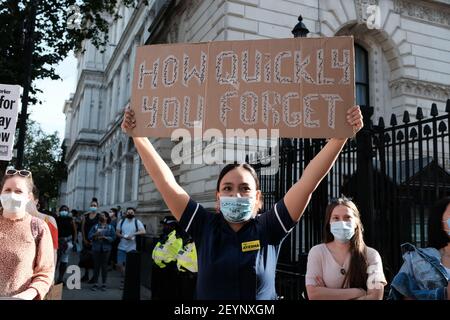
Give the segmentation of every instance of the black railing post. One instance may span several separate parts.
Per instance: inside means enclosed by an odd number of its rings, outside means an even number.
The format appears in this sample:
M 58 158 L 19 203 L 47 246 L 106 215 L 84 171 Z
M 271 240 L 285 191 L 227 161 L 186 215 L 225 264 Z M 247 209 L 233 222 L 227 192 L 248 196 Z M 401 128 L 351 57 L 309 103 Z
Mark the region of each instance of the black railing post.
M 125 274 L 124 287 L 123 293 L 122 300 L 131 300 L 135 301 L 140 300 L 140 268 L 141 262 L 140 252 L 134 250 L 127 253 L 126 262 Z
M 373 113 L 373 107 L 361 106 L 364 122 L 364 126 L 356 136 L 357 146 L 357 185 L 356 196 L 357 204 L 360 210 L 362 222 L 365 230 L 365 238 L 369 246 L 375 244 L 375 221 L 374 198 L 374 186 L 373 167 L 372 130 L 373 132 L 371 117 Z
M 433 120 L 432 123 L 432 134 L 433 140 L 432 138 L 433 146 L 433 161 L 437 166 L 438 164 L 438 140 L 437 121 L 436 117 L 438 116 L 438 111 L 436 103 L 432 103 L 430 114 Z M 435 201 L 440 198 L 439 197 L 439 178 L 436 172 L 433 172 L 434 184 L 435 189 L 434 196 L 434 201 Z
M 448 132 L 447 130 L 448 136 L 448 155 L 449 159 L 450 157 L 450 99 L 447 99 L 445 111 L 447 114 L 447 120 Z M 445 169 L 445 166 L 444 167 Z
M 421 233 L 420 240 L 421 247 L 425 247 L 425 198 L 424 193 L 425 195 L 424 187 L 423 174 L 419 174 L 419 178 L 420 184 L 419 182 L 420 206 L 420 229 Z M 424 118 L 422 108 L 418 107 L 416 114 L 417 123 L 418 139 L 419 165 L 419 173 L 424 169 L 423 156 L 423 132 L 422 121 Z

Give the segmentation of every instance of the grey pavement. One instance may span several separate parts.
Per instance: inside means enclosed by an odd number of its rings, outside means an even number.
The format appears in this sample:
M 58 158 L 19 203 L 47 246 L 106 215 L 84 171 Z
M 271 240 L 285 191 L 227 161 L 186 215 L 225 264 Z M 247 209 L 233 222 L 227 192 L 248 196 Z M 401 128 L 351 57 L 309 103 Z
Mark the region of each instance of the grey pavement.
M 123 290 L 120 289 L 121 280 L 121 276 L 119 272 L 114 270 L 108 272 L 108 275 L 106 285 L 106 291 L 102 291 L 98 289 L 97 291 L 92 291 L 93 284 L 89 284 L 86 282 L 81 282 L 81 289 L 68 289 L 66 285 L 64 287 L 62 300 L 121 300 L 122 298 Z M 72 252 L 69 261 L 69 265 L 78 265 L 78 254 Z M 93 274 L 93 270 L 91 270 L 89 275 L 91 278 Z M 65 274 L 65 281 L 69 275 L 70 274 Z M 81 276 L 85 273 L 83 268 Z

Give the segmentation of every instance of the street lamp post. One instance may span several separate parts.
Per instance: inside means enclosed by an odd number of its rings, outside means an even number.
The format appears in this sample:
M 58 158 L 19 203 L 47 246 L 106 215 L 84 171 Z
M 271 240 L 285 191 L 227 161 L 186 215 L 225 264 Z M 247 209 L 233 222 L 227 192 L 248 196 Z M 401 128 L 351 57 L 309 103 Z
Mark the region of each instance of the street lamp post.
M 309 32 L 308 28 L 305 25 L 302 21 L 303 19 L 301 15 L 299 15 L 298 20 L 299 21 L 291 31 L 294 37 L 294 38 L 301 37 L 306 37 Z M 292 139 L 288 138 L 282 138 L 281 142 L 281 146 L 284 147 L 292 147 Z

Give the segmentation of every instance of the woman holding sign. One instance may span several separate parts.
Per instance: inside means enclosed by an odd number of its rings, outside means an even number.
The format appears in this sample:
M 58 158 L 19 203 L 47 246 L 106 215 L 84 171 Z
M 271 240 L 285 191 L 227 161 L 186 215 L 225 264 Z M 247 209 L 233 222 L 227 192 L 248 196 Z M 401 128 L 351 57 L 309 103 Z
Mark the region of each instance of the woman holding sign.
M 247 164 L 230 164 L 224 167 L 218 178 L 216 192 L 218 214 L 210 213 L 192 199 L 177 182 L 171 170 L 157 152 L 147 138 L 133 137 L 134 143 L 148 172 L 168 207 L 180 224 L 193 238 L 197 248 L 198 260 L 197 299 L 271 300 L 278 298 L 275 289 L 275 273 L 280 245 L 301 217 L 314 191 L 324 177 L 328 173 L 345 144 L 347 139 L 331 139 L 314 159 L 306 167 L 302 176 L 270 211 L 256 215 L 262 205 L 262 196 L 257 175 L 253 168 Z M 347 120 L 356 133 L 363 127 L 362 116 L 358 105 L 348 110 Z M 134 111 L 126 109 L 122 125 L 123 132 L 135 127 Z

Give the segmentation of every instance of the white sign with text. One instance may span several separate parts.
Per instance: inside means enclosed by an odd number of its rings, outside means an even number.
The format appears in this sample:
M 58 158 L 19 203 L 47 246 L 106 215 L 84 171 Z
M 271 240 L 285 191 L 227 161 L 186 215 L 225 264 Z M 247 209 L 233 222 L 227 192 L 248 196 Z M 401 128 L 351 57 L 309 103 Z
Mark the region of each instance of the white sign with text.
M 20 91 L 21 87 L 17 85 L 10 85 L 0 84 L 0 160 L 4 160 L 8 161 L 12 159 L 16 125 L 17 123 L 18 113 L 20 102 Z

